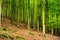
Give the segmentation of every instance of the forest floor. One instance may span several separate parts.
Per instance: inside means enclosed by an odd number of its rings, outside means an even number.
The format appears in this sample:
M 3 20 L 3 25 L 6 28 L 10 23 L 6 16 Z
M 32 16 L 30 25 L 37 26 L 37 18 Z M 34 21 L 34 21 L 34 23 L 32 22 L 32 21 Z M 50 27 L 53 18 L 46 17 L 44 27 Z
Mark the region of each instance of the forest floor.
M 45 37 L 43 37 L 43 33 L 42 32 L 38 32 L 38 31 L 32 31 L 32 30 L 29 30 L 24 28 L 18 28 L 15 25 L 12 25 L 10 24 L 10 20 L 6 18 L 4 18 L 4 22 L 0 24 L 0 40 L 10 40 L 10 39 L 13 40 L 14 39 L 14 40 L 60 40 L 60 37 L 56 36 L 47 33 L 45 34 Z M 9 37 L 6 37 L 6 34 L 8 34 L 9 35 Z M 1 36 L 2 35 L 5 34 L 5 36 Z M 9 38 L 11 38 L 9 39 Z M 10 36 L 11 36 L 11 37 Z M 4 38 L 5 37 L 5 38 Z M 20 38 L 20 39 L 19 39 Z

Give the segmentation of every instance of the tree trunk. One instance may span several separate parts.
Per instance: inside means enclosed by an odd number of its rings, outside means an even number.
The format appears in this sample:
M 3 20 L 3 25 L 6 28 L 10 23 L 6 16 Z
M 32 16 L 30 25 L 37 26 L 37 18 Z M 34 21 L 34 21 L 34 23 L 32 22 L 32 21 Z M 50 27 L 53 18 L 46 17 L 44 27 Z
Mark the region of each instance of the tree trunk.
M 52 34 L 53 35 L 53 26 L 51 31 L 52 31 L 51 35 Z
M 34 16 L 33 20 L 34 18 L 33 25 L 34 29 L 36 29 L 36 26 L 35 26 L 37 23 L 37 0 L 33 0 L 34 8 Z
M 43 30 L 43 36 L 45 36 L 45 0 L 42 0 L 42 18 Z
M 27 15 L 28 23 L 28 29 L 30 29 L 30 19 L 29 21 L 30 17 L 29 13 L 30 15 L 29 10 L 29 9 L 27 8 L 27 13 L 28 17 Z M 27 1 L 27 6 L 28 8 L 28 0 Z
M 1 22 L 1 6 L 2 0 L 0 0 L 0 24 Z

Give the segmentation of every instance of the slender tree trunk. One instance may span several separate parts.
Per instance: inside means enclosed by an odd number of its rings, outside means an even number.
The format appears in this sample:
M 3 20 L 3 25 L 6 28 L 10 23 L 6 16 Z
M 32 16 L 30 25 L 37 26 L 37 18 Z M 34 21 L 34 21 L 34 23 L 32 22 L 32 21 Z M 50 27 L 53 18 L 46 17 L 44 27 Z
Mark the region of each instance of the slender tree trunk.
M 34 16 L 33 20 L 34 18 L 33 25 L 34 29 L 36 29 L 36 26 L 35 26 L 37 23 L 37 0 L 33 0 L 34 8 L 34 15 L 32 16 Z
M 37 31 L 39 31 L 39 19 L 37 19 Z
M 0 0 L 0 24 L 1 22 L 1 6 L 2 0 Z
M 30 29 L 30 19 L 29 21 L 30 17 L 29 13 L 30 15 L 29 10 L 29 9 L 27 8 L 27 12 L 28 16 L 27 15 L 28 23 L 28 29 Z M 27 7 L 28 7 L 28 0 L 27 1 Z
M 51 31 L 52 31 L 51 35 L 52 34 L 53 35 L 53 26 Z
M 29 7 L 31 8 L 29 8 L 30 20 L 31 20 L 30 22 L 32 29 L 33 27 L 33 13 L 34 15 L 33 6 L 33 0 L 30 0 L 29 3 Z M 32 1 L 32 5 L 31 3 Z
M 45 0 L 42 0 L 42 18 L 43 30 L 43 36 L 45 36 Z
M 30 25 L 29 16 L 29 12 L 28 14 L 28 29 L 30 29 Z M 27 9 L 27 11 L 28 11 L 28 10 Z

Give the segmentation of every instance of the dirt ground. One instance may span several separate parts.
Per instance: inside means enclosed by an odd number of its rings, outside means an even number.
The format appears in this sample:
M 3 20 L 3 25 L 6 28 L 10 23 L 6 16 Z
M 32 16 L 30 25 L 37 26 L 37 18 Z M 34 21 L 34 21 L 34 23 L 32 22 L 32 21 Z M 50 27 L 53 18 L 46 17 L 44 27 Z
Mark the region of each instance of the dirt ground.
M 6 18 L 5 18 L 3 23 L 1 25 L 0 23 L 0 28 L 3 27 L 5 27 L 9 29 L 8 31 L 0 31 L 1 33 L 5 33 L 4 32 L 10 35 L 16 36 L 17 35 L 21 36 L 22 37 L 26 39 L 24 40 L 60 40 L 60 37 L 49 34 L 46 33 L 44 38 L 43 36 L 43 33 L 42 32 L 34 31 L 23 28 L 18 28 L 14 25 L 12 25 L 10 24 L 10 20 Z M 0 38 L 0 40 L 5 40 L 1 38 Z M 13 39 L 16 40 L 18 39 Z M 8 39 L 7 38 L 7 40 L 8 40 Z

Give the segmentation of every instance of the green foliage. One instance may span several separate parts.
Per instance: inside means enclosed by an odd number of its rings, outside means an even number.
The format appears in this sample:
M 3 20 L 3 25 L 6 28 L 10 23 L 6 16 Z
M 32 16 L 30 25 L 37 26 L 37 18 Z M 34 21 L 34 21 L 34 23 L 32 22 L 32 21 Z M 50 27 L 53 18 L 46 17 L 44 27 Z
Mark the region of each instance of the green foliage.
M 4 38 L 7 38 L 8 40 L 8 34 L 5 33 L 1 35 L 3 39 Z
M 34 34 L 30 32 L 29 34 L 31 35 L 35 35 Z
M 48 6 L 47 4 L 48 10 L 46 16 L 46 26 L 51 26 L 52 28 L 52 26 L 56 27 L 58 25 L 58 21 L 60 18 L 58 17 L 59 15 L 59 11 L 58 10 L 60 9 L 58 0 L 51 0 L 53 1 L 48 1 Z M 57 17 L 57 15 L 58 15 L 58 16 Z
M 1 31 L 8 31 L 8 28 L 4 27 L 0 28 Z
M 23 37 L 17 36 L 16 35 L 16 39 L 19 40 L 25 40 Z
M 59 0 L 43 0 L 45 1 L 41 0 L 2 0 L 2 13 L 4 17 L 6 17 L 10 18 L 12 22 L 15 20 L 16 20 L 17 25 L 21 25 L 20 24 L 21 22 L 26 23 L 28 26 L 29 24 L 29 28 L 31 26 L 36 29 L 39 27 L 40 29 L 40 26 L 43 26 L 43 22 L 41 21 L 45 21 L 44 25 L 45 23 L 47 27 L 49 27 L 60 28 L 60 8 L 59 4 L 60 6 L 59 2 L 60 4 Z M 44 12 L 45 14 L 46 15 L 43 14 Z M 38 23 L 38 27 L 37 25 Z M 43 17 L 44 17 L 44 18 L 43 19 Z M 43 20 L 44 19 L 46 20 Z M 21 26 L 19 26 L 19 27 L 20 27 Z M 4 30 L 5 30 L 5 29 L 4 28 Z
M 10 40 L 14 40 L 13 36 L 11 36 L 9 35 Z
M 8 31 L 8 29 L 6 28 L 4 28 L 1 30 Z

